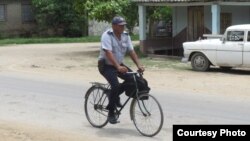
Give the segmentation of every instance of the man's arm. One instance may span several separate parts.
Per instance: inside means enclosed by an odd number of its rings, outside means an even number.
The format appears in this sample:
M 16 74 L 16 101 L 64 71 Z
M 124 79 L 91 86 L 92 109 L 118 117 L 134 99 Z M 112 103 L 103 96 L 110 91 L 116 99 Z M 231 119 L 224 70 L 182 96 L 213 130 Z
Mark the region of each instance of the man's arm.
M 108 50 L 105 50 L 106 57 L 108 58 L 108 59 L 112 64 L 118 71 L 118 72 L 125 73 L 129 70 L 125 67 L 123 66 L 122 66 L 116 61 L 115 57 L 114 57 L 112 52 Z

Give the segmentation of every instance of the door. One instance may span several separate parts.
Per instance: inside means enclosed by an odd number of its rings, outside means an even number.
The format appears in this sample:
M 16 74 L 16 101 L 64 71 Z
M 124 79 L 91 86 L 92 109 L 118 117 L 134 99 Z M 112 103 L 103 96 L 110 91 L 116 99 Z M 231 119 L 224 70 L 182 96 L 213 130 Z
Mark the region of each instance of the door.
M 194 41 L 199 39 L 199 37 L 202 37 L 204 33 L 204 7 L 202 6 L 190 6 L 192 7 L 188 7 L 188 40 L 190 41 Z
M 227 36 L 224 43 L 217 48 L 217 64 L 220 66 L 238 66 L 242 65 L 243 61 L 243 57 L 244 39 L 244 31 L 228 31 L 227 34 Z

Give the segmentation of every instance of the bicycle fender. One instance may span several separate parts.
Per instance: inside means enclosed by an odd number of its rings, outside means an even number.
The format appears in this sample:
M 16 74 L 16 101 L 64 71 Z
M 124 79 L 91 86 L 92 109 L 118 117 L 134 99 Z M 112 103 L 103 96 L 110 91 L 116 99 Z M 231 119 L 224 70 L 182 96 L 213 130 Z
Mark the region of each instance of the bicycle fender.
M 132 116 L 133 107 L 136 101 L 137 100 L 133 98 L 131 103 L 130 106 L 130 119 L 133 120 L 133 114 Z
M 90 87 L 85 94 L 85 98 L 87 98 L 89 94 L 90 91 L 93 91 L 91 90 L 97 86 L 94 85 Z
M 105 90 L 108 88 L 106 88 L 102 85 L 101 85 L 98 83 L 94 84 L 87 90 L 87 91 L 85 95 L 85 98 L 88 97 L 89 93 L 93 90 L 91 89 L 98 88 Z

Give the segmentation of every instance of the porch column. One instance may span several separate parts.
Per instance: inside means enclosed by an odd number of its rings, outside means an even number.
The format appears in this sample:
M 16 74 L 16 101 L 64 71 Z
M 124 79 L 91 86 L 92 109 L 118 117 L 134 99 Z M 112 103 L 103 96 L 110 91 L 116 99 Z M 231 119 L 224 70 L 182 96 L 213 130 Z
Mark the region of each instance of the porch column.
M 145 52 L 144 44 L 146 39 L 146 7 L 142 5 L 138 5 L 139 19 L 139 35 L 140 43 L 141 51 L 144 52 Z
M 220 34 L 220 14 L 221 8 L 220 10 L 220 5 L 216 4 L 215 4 L 211 6 L 212 16 L 212 34 Z

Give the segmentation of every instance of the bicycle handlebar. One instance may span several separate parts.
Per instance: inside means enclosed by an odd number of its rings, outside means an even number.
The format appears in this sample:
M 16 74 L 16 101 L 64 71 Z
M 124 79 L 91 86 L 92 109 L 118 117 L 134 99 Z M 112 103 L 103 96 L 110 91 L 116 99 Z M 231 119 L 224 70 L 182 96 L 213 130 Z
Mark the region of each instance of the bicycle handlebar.
M 128 74 L 138 74 L 140 72 L 125 72 Z
M 128 74 L 134 74 L 132 75 L 137 74 L 142 76 L 143 74 L 143 72 L 141 72 L 138 70 L 134 72 L 133 71 L 131 72 L 125 72 Z

